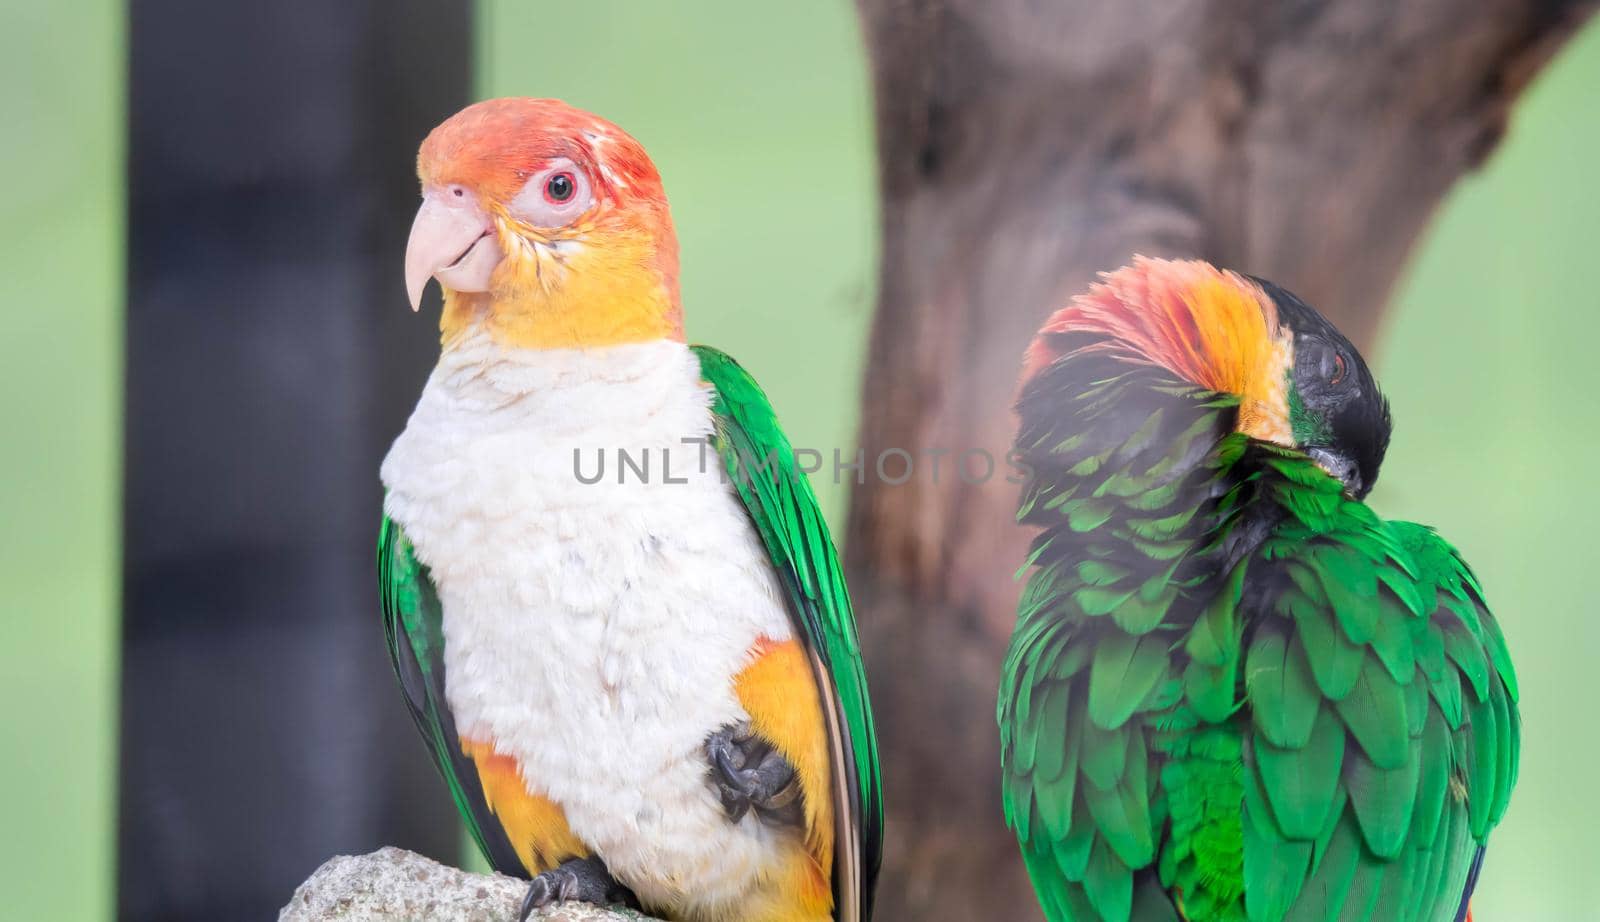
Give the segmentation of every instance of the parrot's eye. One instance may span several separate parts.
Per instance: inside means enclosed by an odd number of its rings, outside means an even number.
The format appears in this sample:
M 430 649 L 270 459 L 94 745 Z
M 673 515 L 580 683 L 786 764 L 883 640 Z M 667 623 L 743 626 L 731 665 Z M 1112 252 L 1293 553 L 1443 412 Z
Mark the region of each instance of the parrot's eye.
M 1352 360 L 1342 348 L 1319 337 L 1302 337 L 1296 348 L 1296 380 L 1303 393 L 1308 395 L 1319 394 L 1330 397 L 1345 396 L 1353 382 L 1350 372 Z
M 516 197 L 509 203 L 511 213 L 520 220 L 538 228 L 558 228 L 570 225 L 594 205 L 593 191 L 585 173 L 578 165 L 565 158 L 557 158 L 531 176 Z
M 560 172 L 551 176 L 548 180 L 545 187 L 545 197 L 550 203 L 559 205 L 569 201 L 576 191 L 576 184 L 572 174 L 568 172 Z

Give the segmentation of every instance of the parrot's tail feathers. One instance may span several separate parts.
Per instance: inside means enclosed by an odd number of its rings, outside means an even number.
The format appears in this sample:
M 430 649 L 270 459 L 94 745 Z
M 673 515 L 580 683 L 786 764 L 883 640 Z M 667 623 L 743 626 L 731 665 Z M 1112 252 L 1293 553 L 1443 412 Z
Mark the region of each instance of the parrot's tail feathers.
M 1485 855 L 1485 848 L 1480 845 L 1475 854 L 1468 875 L 1461 899 L 1461 903 L 1456 916 L 1456 922 L 1472 922 L 1472 917 L 1470 901 L 1476 886 Z

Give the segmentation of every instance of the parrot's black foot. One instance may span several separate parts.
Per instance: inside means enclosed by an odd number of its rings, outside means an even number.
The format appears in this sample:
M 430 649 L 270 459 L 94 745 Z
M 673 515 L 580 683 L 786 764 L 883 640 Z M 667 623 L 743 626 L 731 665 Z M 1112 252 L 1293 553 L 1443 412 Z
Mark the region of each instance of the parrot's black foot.
M 737 823 L 751 808 L 766 821 L 797 826 L 802 825 L 804 818 L 799 779 L 792 764 L 766 741 L 754 733 L 748 723 L 726 726 L 709 737 L 705 745 L 713 785 L 730 820 Z
M 637 907 L 637 901 L 631 891 L 614 879 L 600 858 L 571 859 L 552 870 L 539 874 L 531 880 L 518 916 L 519 922 L 525 922 L 534 910 L 556 902 L 569 901 L 587 902 L 601 905 L 620 904 Z

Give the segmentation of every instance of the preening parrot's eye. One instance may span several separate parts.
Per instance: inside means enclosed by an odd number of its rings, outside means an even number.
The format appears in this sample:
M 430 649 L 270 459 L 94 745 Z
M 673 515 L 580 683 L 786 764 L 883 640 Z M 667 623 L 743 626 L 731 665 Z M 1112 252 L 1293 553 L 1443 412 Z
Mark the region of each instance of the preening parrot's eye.
M 1346 376 L 1347 370 L 1346 360 L 1342 354 L 1335 352 L 1333 355 L 1332 369 L 1328 377 L 1328 384 L 1335 386 L 1343 382 Z
M 576 191 L 576 184 L 572 174 L 568 172 L 560 172 L 551 176 L 548 180 L 545 187 L 545 195 L 548 201 L 557 205 L 562 204 L 570 200 Z
M 1305 396 L 1324 395 L 1329 398 L 1342 398 L 1347 395 L 1355 381 L 1351 374 L 1353 361 L 1342 348 L 1319 337 L 1305 336 L 1296 345 L 1296 369 L 1295 376 L 1297 385 Z

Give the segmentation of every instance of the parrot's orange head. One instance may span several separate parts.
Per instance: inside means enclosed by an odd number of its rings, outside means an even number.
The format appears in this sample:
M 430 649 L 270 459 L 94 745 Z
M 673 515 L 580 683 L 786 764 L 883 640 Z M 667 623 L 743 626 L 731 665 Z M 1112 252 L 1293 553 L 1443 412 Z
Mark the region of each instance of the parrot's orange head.
M 676 241 L 660 177 L 640 143 L 612 123 L 554 99 L 505 98 L 475 103 L 443 122 L 424 140 L 417 159 L 423 202 L 413 225 L 404 264 L 408 291 L 414 310 L 430 277 L 439 280 L 446 298 L 441 326 L 446 346 L 478 328 L 503 345 L 526 348 L 592 347 L 682 337 Z
M 1271 283 L 1195 261 L 1176 261 L 1136 257 L 1131 265 L 1110 273 L 1046 322 L 1024 359 L 1024 382 L 1059 358 L 1085 352 L 1108 353 L 1128 362 L 1161 366 L 1185 382 L 1239 399 L 1236 429 L 1251 437 L 1303 450 L 1356 497 L 1364 496 L 1375 481 L 1389 442 L 1391 423 L 1388 405 L 1360 353 L 1327 319 L 1291 293 Z

